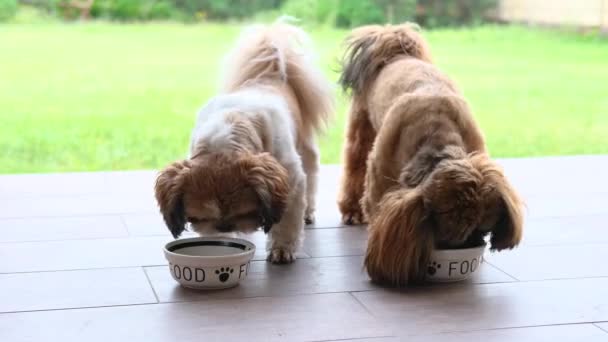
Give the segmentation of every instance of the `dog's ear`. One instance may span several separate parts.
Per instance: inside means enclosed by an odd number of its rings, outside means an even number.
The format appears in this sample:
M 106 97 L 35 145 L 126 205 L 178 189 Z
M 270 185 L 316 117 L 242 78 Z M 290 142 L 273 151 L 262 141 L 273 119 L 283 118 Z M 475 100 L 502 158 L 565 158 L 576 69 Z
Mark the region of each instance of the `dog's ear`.
M 446 147 L 441 149 L 431 146 L 424 146 L 419 150 L 403 169 L 399 181 L 403 184 L 412 187 L 418 186 L 423 181 L 427 175 L 431 174 L 432 172 L 441 161 L 448 158 L 461 158 L 466 156 L 463 150 L 453 147 Z
M 480 154 L 472 156 L 471 160 L 473 164 L 481 173 L 483 177 L 482 195 L 486 204 L 484 222 L 485 225 L 490 225 L 491 236 L 490 241 L 492 250 L 496 250 L 511 249 L 518 245 L 522 238 L 523 232 L 523 203 L 515 190 L 508 181 L 504 175 L 500 167 L 485 154 Z
M 384 194 L 378 206 L 378 211 L 370 220 L 368 245 L 365 258 L 365 267 L 372 280 L 378 283 L 395 286 L 401 286 L 422 281 L 425 273 L 425 268 L 434 244 L 428 214 L 421 191 L 417 189 L 400 189 Z
M 160 172 L 157 178 L 155 188 L 155 196 L 166 224 L 172 234 L 176 239 L 185 230 L 186 220 L 183 199 L 184 183 L 191 170 L 191 164 L 189 160 L 184 160 L 173 163 Z
M 259 200 L 261 208 L 260 213 L 264 230 L 266 233 L 271 229 L 272 225 L 279 222 L 286 208 L 289 191 L 288 174 L 285 168 L 277 162 L 277 160 L 268 153 L 262 153 L 257 155 L 249 154 L 241 157 L 240 162 L 245 171 L 247 182 L 253 189 Z

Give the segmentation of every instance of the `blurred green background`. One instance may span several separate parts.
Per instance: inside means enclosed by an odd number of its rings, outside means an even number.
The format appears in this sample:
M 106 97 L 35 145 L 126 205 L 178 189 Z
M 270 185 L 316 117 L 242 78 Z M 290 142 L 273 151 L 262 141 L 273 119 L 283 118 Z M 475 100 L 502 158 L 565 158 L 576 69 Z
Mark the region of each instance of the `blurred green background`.
M 189 136 L 197 109 L 216 92 L 222 59 L 244 26 L 251 22 L 268 21 L 284 13 L 296 16 L 312 36 L 320 55 L 320 64 L 332 82 L 336 81 L 342 41 L 350 27 L 368 23 L 413 20 L 422 23 L 437 64 L 460 85 L 485 133 L 492 155 L 503 157 L 608 153 L 608 40 L 595 31 L 554 30 L 499 24 L 486 15 L 495 3 L 488 1 L 470 1 L 472 9 L 447 9 L 431 1 L 264 1 L 140 1 L 104 0 L 71 2 L 65 1 L 0 1 L 0 62 L 0 173 L 10 173 L 157 168 L 186 155 Z M 335 117 L 320 142 L 323 163 L 339 163 L 347 99 L 340 93 Z

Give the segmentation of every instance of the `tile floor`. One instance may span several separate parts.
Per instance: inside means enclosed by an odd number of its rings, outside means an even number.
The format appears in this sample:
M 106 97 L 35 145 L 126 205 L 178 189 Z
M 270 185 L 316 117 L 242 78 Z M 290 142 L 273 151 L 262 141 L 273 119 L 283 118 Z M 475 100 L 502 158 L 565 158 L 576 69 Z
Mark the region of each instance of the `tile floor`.
M 306 230 L 306 240 L 296 263 L 285 267 L 264 262 L 264 234 L 250 236 L 259 248 L 247 279 L 236 288 L 211 293 L 182 289 L 171 279 L 161 249 L 170 238 L 157 211 L 152 192 L 155 171 L 20 175 L 0 176 L 0 341 L 164 341 L 385 341 L 470 341 L 476 339 L 492 341 L 608 341 L 608 156 L 501 159 L 510 178 L 524 196 L 528 207 L 524 243 L 515 251 L 486 255 L 487 262 L 476 277 L 459 284 L 394 290 L 382 289 L 370 283 L 361 266 L 366 242 L 366 227 L 343 227 L 335 203 L 339 166 L 322 167 L 317 223 Z

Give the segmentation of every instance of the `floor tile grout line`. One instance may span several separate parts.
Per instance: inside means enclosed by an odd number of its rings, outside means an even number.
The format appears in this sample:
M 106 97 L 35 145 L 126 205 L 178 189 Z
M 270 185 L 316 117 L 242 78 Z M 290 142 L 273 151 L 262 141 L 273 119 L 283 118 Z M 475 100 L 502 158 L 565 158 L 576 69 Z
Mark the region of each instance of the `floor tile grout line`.
M 152 292 L 156 300 L 156 303 L 160 303 L 160 300 L 155 288 L 144 266 L 140 267 L 140 268 L 146 278 Z
M 3 272 L 0 271 L 0 275 L 21 274 L 44 273 L 61 272 L 78 271 L 95 270 L 112 269 L 135 268 L 144 267 L 142 268 L 163 267 L 169 264 L 150 264 L 148 265 L 138 265 L 120 266 L 98 267 L 83 268 L 65 269 L 40 270 L 34 271 Z M 298 258 L 298 260 L 303 260 L 333 258 L 347 258 L 362 257 L 362 254 L 346 255 L 339 255 L 325 256 L 313 257 L 307 254 L 306 253 L 307 257 L 302 258 Z M 253 262 L 268 262 L 263 258 L 250 260 Z M 289 267 L 289 264 L 284 266 Z
M 46 215 L 24 216 L 16 216 L 12 217 L 8 216 L 4 217 L 0 216 L 0 222 L 4 220 L 16 220 L 39 219 L 60 219 L 81 218 L 85 218 L 108 217 L 117 217 L 123 215 L 150 215 L 154 212 L 148 211 L 143 212 L 128 212 L 106 213 L 97 213 L 85 214 L 63 215 Z
M 233 299 L 266 298 L 280 298 L 311 295 L 336 294 L 340 293 L 349 294 L 359 301 L 354 294 L 359 293 L 375 292 L 383 290 L 382 288 L 370 288 L 368 289 L 345 291 L 322 291 L 306 293 L 298 293 L 282 294 L 277 296 L 267 295 L 259 295 L 239 297 Z M 479 283 L 474 283 L 468 284 L 464 283 L 455 285 L 454 286 L 468 287 L 469 286 L 482 286 L 506 284 L 532 283 L 579 280 L 586 279 L 599 279 L 608 278 L 608 276 L 604 276 L 600 277 L 556 279 L 535 281 L 502 281 Z M 229 298 L 215 297 L 217 298 L 202 297 L 191 300 L 162 301 L 158 296 L 145 269 L 146 268 L 167 266 L 165 265 L 158 266 L 123 267 L 118 268 L 143 268 L 149 283 L 151 287 L 157 302 L 155 303 L 145 303 L 148 304 L 195 303 L 210 299 L 217 300 L 225 300 L 233 298 Z M 78 308 L 60 308 L 56 309 L 48 309 L 51 310 L 63 310 L 80 309 Z M 108 305 L 108 307 L 117 306 L 129 306 L 127 305 Z M 69 270 L 65 272 L 78 271 L 83 271 L 81 270 Z M 430 288 L 432 287 L 422 287 L 417 288 L 419 289 Z M 364 308 L 368 311 L 364 304 L 360 303 Z M 17 311 L 20 312 L 31 312 L 29 311 Z M 102 270 L 100 269 L 91 269 L 94 270 Z M 55 271 L 59 273 L 63 271 Z M 15 273 L 19 275 L 23 273 Z M 36 312 L 40 310 L 32 310 Z M 131 305 L 138 305 L 136 304 L 128 304 Z
M 39 243 L 43 243 L 47 242 L 51 243 L 62 242 L 87 241 L 112 240 L 129 240 L 144 239 L 166 237 L 168 241 L 172 241 L 172 237 L 170 235 L 158 234 L 143 234 L 131 235 L 129 232 L 124 235 L 108 236 L 101 237 L 83 238 L 75 237 L 77 238 L 53 239 L 32 240 L 0 241 L 0 245 L 20 244 Z M 604 242 L 583 242 L 571 244 L 572 243 L 559 243 L 537 244 L 529 244 L 521 245 L 519 249 L 553 248 L 551 247 L 584 247 L 608 245 L 608 241 Z M 335 227 L 331 228 L 320 228 L 306 229 L 312 231 L 318 230 L 343 229 L 354 229 L 349 227 Z M 321 257 L 333 257 L 330 255 L 328 256 L 318 256 Z M 188 236 L 192 238 L 197 236 Z
M 87 241 L 112 240 L 131 240 L 157 238 L 165 237 L 169 241 L 173 239 L 168 232 L 165 234 L 156 233 L 144 234 L 132 234 L 129 229 L 123 215 L 107 215 L 118 218 L 121 222 L 123 233 L 124 235 L 105 236 L 85 238 L 81 237 L 58 239 L 25 240 L 5 241 L 0 241 L 0 245 L 39 243 L 50 242 L 48 243 L 64 242 Z M 565 247 L 583 247 L 608 245 L 608 241 L 603 241 L 599 242 L 584 242 L 570 243 L 564 242 L 542 243 L 528 243 L 524 242 L 520 245 L 520 249 L 554 248 Z M 360 231 L 363 226 L 333 226 L 329 227 L 324 227 L 306 228 L 305 231 L 312 232 L 320 232 L 332 230 L 351 230 Z M 106 217 L 106 215 L 91 215 L 93 216 L 82 216 L 91 218 L 98 217 Z M 83 218 L 81 217 L 64 217 L 67 218 Z M 31 217 L 34 219 L 38 219 L 38 217 Z M 188 237 L 197 237 L 194 235 Z M 1 224 L 2 219 L 0 219 Z
M 512 279 L 516 282 L 521 282 L 521 280 L 512 275 L 500 268 L 493 264 L 489 261 L 484 258 L 484 262 L 496 270 L 506 275 Z
M 350 291 L 348 292 L 349 296 L 359 304 L 365 311 L 367 313 L 372 317 L 375 319 L 378 317 L 373 313 L 371 311 L 368 307 L 355 296 L 355 293 L 361 292 L 376 291 L 380 289 L 369 289 L 371 290 L 354 291 Z
M 86 213 L 63 215 L 44 215 L 22 216 L 0 216 L 0 221 L 4 220 L 27 219 L 49 219 L 74 218 L 106 216 L 132 215 L 156 214 L 157 211 L 148 210 L 150 211 L 140 211 L 118 212 L 114 212 L 92 213 Z
M 515 329 L 522 329 L 537 328 L 559 326 L 582 325 L 591 325 L 597 327 L 596 322 L 592 321 L 583 321 L 581 322 L 572 322 L 549 324 L 539 324 L 529 325 L 515 326 L 499 327 L 483 329 L 461 330 L 452 330 L 439 332 L 434 334 L 430 334 L 430 336 L 435 335 L 447 334 L 462 333 L 468 333 L 490 331 L 497 331 Z M 405 335 L 410 337 L 415 336 L 422 336 L 420 335 Z
M 570 277 L 552 278 L 538 279 L 534 279 L 524 280 L 516 278 L 517 279 L 516 281 L 508 282 L 480 283 L 483 284 L 488 284 L 509 283 L 513 284 L 520 283 L 524 284 L 527 283 L 544 282 L 567 281 L 579 280 L 592 279 L 601 279 L 608 278 L 608 275 L 602 275 L 600 276 L 596 276 L 574 277 Z M 506 274 L 510 276 L 508 273 Z
M 269 298 L 288 298 L 320 295 L 343 294 L 350 294 L 346 291 L 328 291 L 330 292 L 296 293 L 286 294 L 275 296 L 259 295 L 255 296 L 235 297 L 228 298 L 220 297 L 201 297 L 200 299 L 179 301 L 164 301 L 139 303 L 91 306 L 43 309 L 11 311 L 0 312 L 0 316 L 6 314 L 12 314 L 29 313 L 53 311 L 68 311 L 86 309 L 91 309 L 121 307 L 152 305 L 190 304 L 196 304 L 205 302 L 206 300 L 217 301 L 233 301 L 250 299 Z M 367 292 L 367 290 L 362 290 L 354 292 Z M 364 307 L 365 311 L 369 311 Z M 360 305 L 362 304 L 357 301 Z
M 513 276 L 486 260 L 485 262 L 495 269 L 512 278 L 515 281 L 502 281 L 490 282 L 474 283 L 470 285 L 498 284 L 509 283 L 529 283 L 549 281 L 561 281 L 608 278 L 608 274 L 595 276 L 571 277 L 545 278 L 541 279 L 520 279 Z M 98 267 L 67 269 L 44 270 L 9 272 L 0 272 L 0 275 L 25 274 L 63 272 L 77 271 L 100 270 L 113 269 L 136 268 L 142 267 L 144 268 L 163 267 L 168 265 L 166 264 L 151 264 L 147 265 L 136 265 L 120 266 Z M 315 256 L 310 256 L 303 258 L 297 258 L 303 260 L 334 258 L 347 258 L 362 257 L 364 254 L 349 254 L 347 255 Z M 264 257 L 256 260 L 252 260 L 252 262 L 265 262 Z
M 583 217 L 587 218 L 600 217 L 607 216 L 608 214 L 608 213 L 604 212 L 599 212 L 601 213 L 590 213 L 579 215 L 568 215 L 552 216 L 532 217 L 528 217 L 527 220 L 534 222 L 546 220 L 551 220 L 557 218 L 564 218 Z
M 608 244 L 608 241 L 604 242 L 589 242 L 567 243 L 563 242 L 547 243 L 528 243 L 524 242 L 519 245 L 519 249 L 541 248 L 562 247 L 577 247 L 596 246 L 601 245 Z
M 184 304 L 202 302 L 202 301 L 194 302 L 170 302 L 148 303 L 122 304 L 66 308 L 46 309 L 20 311 L 0 312 L 0 316 L 7 315 L 46 312 L 84 310 L 110 308 L 117 308 L 141 306 L 166 305 Z M 488 331 L 496 331 L 514 329 L 518 329 L 535 328 L 557 326 L 580 325 L 591 325 L 608 334 L 608 332 L 597 325 L 604 322 L 585 321 L 581 322 L 571 322 L 551 324 L 526 325 L 510 326 L 483 329 L 457 330 L 444 331 L 431 334 L 428 336 L 461 333 L 468 333 Z M 297 294 L 286 296 L 280 296 L 284 298 L 302 296 L 307 296 L 329 294 L 349 294 L 373 318 L 377 318 L 369 309 L 356 298 L 353 293 L 362 292 L 369 292 L 367 291 L 355 291 L 353 292 L 338 292 L 307 294 Z M 220 301 L 227 300 L 237 300 L 259 298 L 269 298 L 266 296 L 260 296 L 256 297 L 234 298 L 214 298 L 210 300 Z M 375 338 L 389 338 L 398 336 L 386 335 L 387 336 L 365 337 L 358 338 L 356 339 Z M 422 336 L 420 335 L 396 334 L 402 337 Z M 319 340 L 322 341 L 341 341 L 339 340 Z M 341 339 L 345 341 L 350 339 Z
M 95 270 L 114 269 L 133 268 L 144 267 L 142 268 L 163 267 L 169 264 L 150 264 L 148 265 L 138 265 L 120 266 L 98 267 L 68 269 L 39 270 L 33 271 L 4 272 L 0 271 L 0 275 L 22 274 L 43 273 L 61 272 L 78 271 Z M 310 256 L 302 258 L 298 258 L 298 260 L 322 259 L 327 258 L 345 258 L 362 257 L 362 254 L 358 254 L 356 255 L 348 255 L 326 256 L 314 257 Z M 265 258 L 250 260 L 253 262 L 266 262 Z M 286 267 L 290 267 L 287 264 Z
M 524 219 L 527 220 L 534 220 L 553 219 L 557 219 L 562 218 L 566 219 L 571 218 L 585 217 L 602 216 L 608 215 L 608 211 L 594 211 L 594 212 L 578 214 L 568 215 L 547 215 L 528 217 Z M 587 195 L 585 194 L 580 194 L 583 195 Z M 524 223 L 525 225 L 525 220 Z
M 199 303 L 204 302 L 208 300 L 238 300 L 249 299 L 272 298 L 291 298 L 301 296 L 327 295 L 336 294 L 348 294 L 350 291 L 324 291 L 326 292 L 321 292 L 301 293 L 303 292 L 286 293 L 275 295 L 246 295 L 242 297 L 211 297 L 203 295 L 201 297 L 197 297 L 193 299 L 187 300 L 160 301 L 158 304 L 176 304 L 195 303 Z M 366 292 L 373 291 L 373 289 L 368 290 L 359 290 L 353 292 Z
M 81 238 L 76 238 L 54 239 L 32 240 L 7 241 L 0 241 L 0 245 L 20 244 L 37 243 L 51 243 L 62 242 L 85 241 L 91 241 L 106 240 L 125 239 L 129 239 L 133 236 L 126 235 L 108 236 L 103 237 Z M 153 237 L 151 236 L 140 236 L 143 237 Z
M 118 218 L 122 224 L 123 227 L 127 237 L 129 237 L 133 236 L 130 231 L 129 228 L 129 227 L 124 217 L 124 215 L 118 215 Z
M 0 276 L 2 275 L 25 274 L 48 273 L 69 272 L 88 271 L 103 270 L 126 269 L 132 268 L 133 269 L 141 268 L 160 267 L 166 266 L 169 264 L 159 264 L 155 265 L 137 265 L 123 266 L 101 267 L 86 268 L 66 269 L 45 270 L 33 271 L 7 272 L 0 272 Z
M 584 321 L 582 322 L 572 322 L 549 324 L 545 324 L 513 326 L 499 327 L 482 329 L 460 330 L 454 330 L 442 331 L 429 334 L 398 334 L 397 338 L 398 337 L 405 337 L 428 336 L 430 337 L 438 335 L 445 335 L 463 333 L 472 333 L 477 332 L 496 331 L 507 330 L 524 329 L 537 328 L 550 327 L 561 326 L 584 325 L 590 325 L 600 329 L 605 332 L 608 332 L 604 330 L 597 326 L 598 323 L 602 323 L 604 322 Z
M 156 238 L 165 237 L 169 240 L 167 241 L 173 240 L 168 231 L 164 234 L 153 233 L 149 234 L 131 234 L 126 223 L 123 219 L 122 215 L 116 215 L 122 222 L 123 226 L 125 229 L 125 235 L 85 238 L 81 238 L 53 239 L 29 240 L 5 241 L 0 241 L 0 245 L 9 244 L 43 243 L 44 242 L 60 242 L 64 241 L 68 242 L 79 241 L 112 240 L 121 239 L 127 240 L 131 239 L 146 238 L 158 237 Z M 358 229 L 361 227 L 324 227 L 322 228 L 308 228 L 304 231 L 328 230 L 335 229 L 343 230 L 341 229 Z M 95 215 L 90 218 L 102 216 L 103 215 Z
M 22 216 L 0 216 L 0 220 L 21 219 L 27 219 L 34 218 L 38 219 L 45 218 L 70 218 L 94 216 L 107 216 L 130 215 L 146 215 L 157 214 L 157 210 L 149 209 L 151 210 L 131 211 L 119 211 L 113 212 L 91 213 L 81 213 L 61 215 L 44 215 Z M 561 218 L 568 219 L 566 218 L 588 217 L 603 216 L 608 215 L 608 211 L 594 211 L 592 212 L 579 214 L 565 215 L 548 215 L 528 217 L 525 220 L 534 220 L 557 219 Z M 321 227 L 317 228 L 308 228 L 313 229 L 334 228 L 335 227 Z M 585 193 L 580 195 L 586 195 Z M 608 193 L 601 193 L 604 194 L 608 194 Z
M 592 325 L 604 332 L 608 334 L 608 329 L 606 329 L 598 325 L 601 324 L 608 323 L 608 322 L 595 322 L 591 324 L 594 324 Z
M 19 199 L 30 199 L 34 198 L 39 199 L 66 198 L 77 198 L 97 196 L 112 196 L 129 195 L 133 194 L 133 191 L 126 191 L 121 189 L 121 190 L 87 192 L 58 192 L 40 193 L 8 192 L 0 196 L 0 201 Z M 539 189 L 535 189 L 535 191 L 528 193 L 523 190 L 523 194 L 528 197 L 548 197 L 557 195 L 561 196 L 584 195 L 607 195 L 608 191 L 602 190 L 587 189 L 591 191 L 570 191 L 556 192 L 536 191 Z M 138 187 L 138 190 L 152 191 L 154 185 L 147 187 Z M 333 191 L 329 191 L 330 196 L 326 197 L 333 197 L 337 199 L 337 188 Z M 114 184 L 115 187 L 118 183 L 109 181 L 109 184 Z M 324 192 L 318 196 L 329 194 Z M 153 193 L 151 196 L 145 196 L 146 198 L 153 197 Z M 322 170 L 319 174 L 323 174 Z M 4 175 L 0 175 L 1 179 Z M 143 196 L 135 196 L 139 198 Z
M 120 304 L 112 305 L 105 305 L 89 306 L 77 307 L 57 308 L 45 309 L 27 310 L 0 312 L 0 318 L 3 315 L 19 314 L 34 313 L 44 312 L 67 311 L 80 310 L 95 309 L 128 307 L 141 306 L 159 305 L 166 304 L 171 304 L 169 303 L 161 303 L 145 302 L 143 303 Z
M 17 199 L 20 200 L 43 199 L 41 200 L 52 199 L 58 199 L 70 198 L 79 199 L 85 197 L 93 197 L 97 196 L 106 197 L 112 197 L 124 195 L 128 195 L 133 193 L 133 191 L 117 191 L 115 192 L 102 192 L 80 193 L 70 193 L 36 194 L 24 194 L 22 193 L 16 196 L 10 197 L 0 197 L 0 201 L 13 200 Z
M 3 220 L 30 219 L 42 219 L 47 218 L 49 219 L 76 218 L 102 216 L 149 215 L 158 214 L 157 210 L 149 209 L 151 210 L 133 211 L 101 212 L 102 213 L 83 213 L 60 215 L 45 215 L 23 216 L 0 216 L 0 222 Z M 588 218 L 608 215 L 608 211 L 601 211 L 596 212 L 568 215 L 550 215 L 534 217 L 527 217 L 526 221 L 538 221 L 564 218 L 562 219 L 581 218 Z M 311 230 L 318 229 L 343 228 L 355 228 L 362 225 L 351 226 L 340 224 L 332 225 L 329 226 L 306 228 Z M 608 194 L 608 192 L 602 192 L 601 194 Z
M 33 243 L 56 242 L 92 241 L 107 240 L 133 240 L 147 238 L 159 238 L 163 237 L 167 238 L 167 241 L 171 241 L 174 239 L 168 234 L 160 234 L 156 233 L 146 234 L 131 234 L 127 228 L 123 235 L 105 236 L 87 238 L 77 237 L 73 238 L 57 239 L 26 240 L 6 241 L 0 241 L 0 245 L 21 244 Z M 543 243 L 522 244 L 519 249 L 545 248 L 560 247 L 584 247 L 608 245 L 608 241 L 603 242 L 586 242 L 568 243 L 564 242 L 548 243 L 543 244 Z M 304 231 L 326 231 L 334 229 L 337 230 L 349 230 L 347 229 L 359 230 L 355 227 L 329 227 L 325 228 L 308 228 Z M 192 237 L 197 237 L 193 235 Z
M 383 290 L 380 288 L 367 289 L 352 291 L 335 291 L 307 293 L 299 293 L 285 294 L 277 296 L 249 296 L 234 298 L 224 298 L 220 297 L 216 298 L 200 298 L 199 300 L 181 301 L 161 301 L 157 299 L 157 302 L 151 302 L 124 304 L 75 307 L 29 310 L 25 310 L 0 312 L 0 316 L 4 315 L 15 314 L 43 312 L 56 311 L 66 311 L 107 308 L 138 306 L 166 305 L 177 304 L 195 304 L 204 302 L 205 300 L 218 301 L 231 301 L 261 298 L 287 298 L 336 294 L 346 294 L 353 298 L 371 317 L 378 318 L 365 305 L 353 294 L 360 293 L 377 292 Z M 463 330 L 457 330 L 442 332 L 443 333 L 454 333 L 498 330 L 528 328 L 550 326 L 573 325 L 579 325 L 590 324 L 608 333 L 608 332 L 596 325 L 602 323 L 608 323 L 603 321 L 586 321 L 584 322 L 573 322 L 550 324 L 530 325 L 503 327 L 483 329 Z M 391 336 L 381 336 L 384 337 L 393 337 Z M 469 286 L 464 284 L 461 286 Z
M 544 198 L 556 196 L 566 196 L 579 195 L 583 196 L 588 195 L 607 195 L 608 191 L 603 190 L 597 191 L 582 191 L 580 192 L 576 191 L 554 192 L 541 192 L 527 193 L 523 192 L 526 197 Z
M 334 339 L 326 340 L 328 339 L 320 340 L 308 340 L 305 342 L 331 342 L 352 341 L 363 340 L 372 339 L 393 338 L 398 338 L 398 336 L 369 336 L 367 337 L 360 337 L 350 338 L 338 339 Z
M 58 311 L 64 311 L 85 310 L 90 309 L 113 308 L 118 307 L 118 308 L 134 306 L 172 305 L 173 304 L 195 304 L 204 303 L 205 300 L 212 301 L 234 301 L 250 299 L 269 298 L 289 298 L 322 295 L 341 294 L 348 295 L 348 292 L 344 291 L 335 291 L 331 292 L 307 293 L 295 293 L 282 295 L 274 297 L 270 296 L 260 296 L 236 297 L 225 298 L 221 297 L 213 298 L 201 298 L 201 300 L 185 301 L 169 301 L 149 302 L 126 304 L 104 305 L 58 308 L 45 309 L 25 310 L 0 312 L 0 317 L 3 315 L 41 312 Z

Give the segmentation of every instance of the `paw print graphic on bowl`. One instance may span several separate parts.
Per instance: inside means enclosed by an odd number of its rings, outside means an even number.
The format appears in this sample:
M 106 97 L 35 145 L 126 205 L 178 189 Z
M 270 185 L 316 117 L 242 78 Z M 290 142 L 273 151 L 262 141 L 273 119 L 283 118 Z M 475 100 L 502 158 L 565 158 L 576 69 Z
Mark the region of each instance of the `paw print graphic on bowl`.
M 434 275 L 437 271 L 437 270 L 441 268 L 441 264 L 434 261 L 430 263 L 429 264 L 427 268 L 427 273 L 431 275 Z
M 229 278 L 231 273 L 232 274 L 234 271 L 234 269 L 229 267 L 223 268 L 225 267 L 223 267 L 218 270 L 215 270 L 215 274 L 218 275 L 219 279 L 222 282 L 226 282 Z

